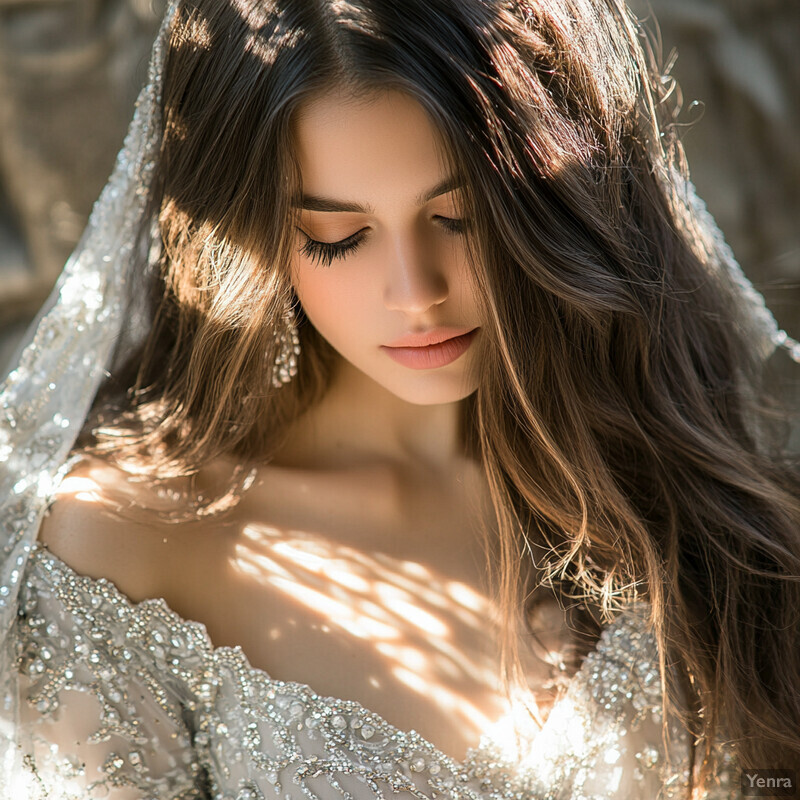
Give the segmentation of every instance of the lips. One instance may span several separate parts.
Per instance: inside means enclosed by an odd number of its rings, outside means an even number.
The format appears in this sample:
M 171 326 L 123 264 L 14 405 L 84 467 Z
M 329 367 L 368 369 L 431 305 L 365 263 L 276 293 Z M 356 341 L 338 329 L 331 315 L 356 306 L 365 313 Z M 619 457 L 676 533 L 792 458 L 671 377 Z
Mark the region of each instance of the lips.
M 457 338 L 470 332 L 475 329 L 442 327 L 421 333 L 413 333 L 404 336 L 385 346 L 395 348 L 423 347 L 441 343 L 449 339 Z
M 433 344 L 414 346 L 382 346 L 383 350 L 395 361 L 412 369 L 432 369 L 441 367 L 451 363 L 457 359 L 467 351 L 477 335 L 479 329 L 475 328 L 459 335 L 453 336 L 444 340 L 440 340 Z M 431 332 L 427 336 L 435 340 L 437 332 Z M 404 337 L 401 341 L 409 341 L 413 337 Z M 417 335 L 417 340 L 426 337 L 424 335 Z

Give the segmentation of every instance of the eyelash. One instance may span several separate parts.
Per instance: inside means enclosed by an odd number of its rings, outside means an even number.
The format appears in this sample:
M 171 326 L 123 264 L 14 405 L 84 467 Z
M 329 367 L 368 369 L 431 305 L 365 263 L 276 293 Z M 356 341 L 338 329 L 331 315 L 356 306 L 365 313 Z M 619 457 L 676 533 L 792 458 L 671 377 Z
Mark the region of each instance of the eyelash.
M 330 266 L 334 259 L 343 259 L 351 252 L 355 251 L 363 242 L 364 236 L 362 232 L 357 233 L 339 242 L 331 243 L 320 242 L 310 237 L 298 228 L 307 241 L 299 248 L 299 252 L 311 259 L 312 263 L 316 258 L 321 266 Z M 437 217 L 441 222 L 444 229 L 449 233 L 453 235 L 463 234 L 466 227 L 465 221 L 461 219 L 455 219 L 444 217 Z

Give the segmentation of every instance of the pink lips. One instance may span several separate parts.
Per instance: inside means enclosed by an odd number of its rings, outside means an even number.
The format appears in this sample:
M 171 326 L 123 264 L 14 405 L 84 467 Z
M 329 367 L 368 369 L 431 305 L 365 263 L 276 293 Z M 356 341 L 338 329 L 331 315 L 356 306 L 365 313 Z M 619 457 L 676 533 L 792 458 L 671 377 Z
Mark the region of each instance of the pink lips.
M 475 328 L 467 331 L 459 331 L 451 329 L 440 329 L 424 334 L 410 335 L 397 340 L 391 345 L 381 347 L 396 362 L 413 369 L 431 369 L 441 367 L 453 362 L 469 348 L 479 329 Z

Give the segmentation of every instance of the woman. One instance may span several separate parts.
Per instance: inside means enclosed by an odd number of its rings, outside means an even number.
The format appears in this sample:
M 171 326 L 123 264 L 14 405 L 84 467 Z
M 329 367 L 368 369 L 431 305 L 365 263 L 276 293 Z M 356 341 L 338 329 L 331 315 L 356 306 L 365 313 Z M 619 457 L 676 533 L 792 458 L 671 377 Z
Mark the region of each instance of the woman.
M 799 763 L 800 471 L 782 452 L 779 411 L 760 390 L 763 360 L 785 337 L 739 270 L 682 173 L 681 151 L 632 19 L 612 0 L 512 4 L 487 1 L 330 3 L 180 0 L 168 12 L 126 146 L 87 232 L 4 391 L 5 529 L 5 748 L 11 796 L 212 797 L 366 797 L 391 791 L 475 797 L 677 796 L 731 797 L 743 769 L 792 769 Z

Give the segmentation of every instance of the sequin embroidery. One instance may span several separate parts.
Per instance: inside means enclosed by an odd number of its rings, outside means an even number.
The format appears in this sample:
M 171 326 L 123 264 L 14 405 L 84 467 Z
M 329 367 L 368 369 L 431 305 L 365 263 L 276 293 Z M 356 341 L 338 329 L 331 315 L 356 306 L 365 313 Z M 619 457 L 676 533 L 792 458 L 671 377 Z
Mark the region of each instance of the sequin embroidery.
M 26 700 L 43 720 L 56 718 L 64 693 L 87 692 L 98 700 L 97 728 L 89 737 L 92 742 L 110 742 L 96 786 L 132 785 L 158 798 L 207 797 L 222 800 L 253 798 L 352 800 L 407 792 L 418 798 L 445 797 L 468 800 L 554 800 L 586 798 L 645 796 L 678 797 L 685 764 L 665 761 L 660 739 L 660 688 L 654 641 L 637 609 L 628 610 L 607 627 L 541 730 L 519 728 L 518 751 L 511 753 L 488 735 L 459 764 L 414 731 L 401 731 L 356 702 L 321 696 L 306 685 L 275 680 L 250 666 L 240 647 L 214 647 L 203 624 L 182 619 L 160 598 L 134 604 L 109 581 L 81 576 L 40 545 L 33 546 L 23 585 L 18 619 L 14 633 L 19 668 L 30 683 Z M 148 739 L 137 716 L 144 708 L 174 745 L 173 763 L 154 765 L 154 743 Z M 75 758 L 47 755 L 31 767 L 41 774 L 65 775 L 75 773 Z M 729 797 L 734 760 L 729 754 L 718 794 L 708 793 L 707 800 Z

